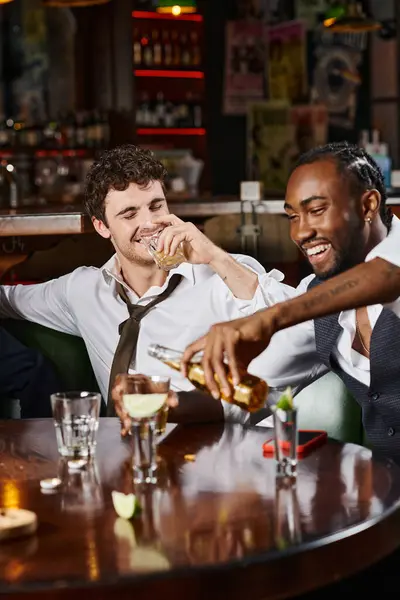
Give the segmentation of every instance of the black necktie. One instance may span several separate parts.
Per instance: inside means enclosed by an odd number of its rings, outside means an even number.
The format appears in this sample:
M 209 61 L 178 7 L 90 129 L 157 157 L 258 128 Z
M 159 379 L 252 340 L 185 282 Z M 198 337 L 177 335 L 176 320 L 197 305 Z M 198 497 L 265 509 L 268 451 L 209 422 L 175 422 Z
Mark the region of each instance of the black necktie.
M 115 416 L 114 406 L 111 395 L 114 382 L 117 375 L 127 373 L 132 359 L 136 352 L 136 348 L 139 334 L 141 320 L 145 317 L 152 308 L 172 294 L 182 279 L 182 275 L 175 274 L 171 277 L 166 289 L 159 295 L 145 306 L 132 304 L 129 299 L 123 286 L 117 282 L 117 292 L 126 304 L 129 312 L 129 318 L 119 325 L 119 331 L 120 337 L 111 368 L 108 393 L 107 412 L 107 416 Z

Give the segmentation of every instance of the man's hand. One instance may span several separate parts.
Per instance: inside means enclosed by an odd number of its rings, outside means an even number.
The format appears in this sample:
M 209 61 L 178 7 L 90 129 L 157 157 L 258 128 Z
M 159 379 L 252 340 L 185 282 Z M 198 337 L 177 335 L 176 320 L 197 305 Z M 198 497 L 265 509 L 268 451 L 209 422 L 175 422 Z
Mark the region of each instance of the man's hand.
M 260 313 L 256 313 L 248 317 L 214 325 L 207 334 L 187 347 L 184 353 L 182 361 L 182 374 L 187 376 L 189 362 L 196 353 L 203 351 L 202 363 L 204 368 L 206 384 L 213 397 L 217 399 L 221 396 L 215 379 L 217 375 L 223 393 L 228 397 L 232 397 L 232 389 L 227 379 L 226 362 L 231 373 L 233 384 L 237 385 L 241 378 L 241 372 L 247 370 L 248 364 L 266 348 L 276 330 L 276 323 L 274 307 L 263 312 L 263 319 Z
M 117 375 L 112 390 L 112 398 L 117 416 L 120 418 L 121 424 L 121 436 L 125 437 L 130 434 L 132 425 L 132 420 L 125 408 L 123 402 L 123 394 L 124 388 L 121 375 Z M 175 408 L 178 404 L 178 398 L 175 392 L 170 391 L 167 398 L 167 404 L 169 408 Z
M 175 254 L 180 244 L 183 243 L 184 251 L 188 262 L 192 264 L 209 264 L 223 251 L 210 241 L 194 224 L 183 221 L 174 215 L 170 214 L 152 218 L 152 223 L 166 226 L 159 237 L 157 250 L 171 256 Z

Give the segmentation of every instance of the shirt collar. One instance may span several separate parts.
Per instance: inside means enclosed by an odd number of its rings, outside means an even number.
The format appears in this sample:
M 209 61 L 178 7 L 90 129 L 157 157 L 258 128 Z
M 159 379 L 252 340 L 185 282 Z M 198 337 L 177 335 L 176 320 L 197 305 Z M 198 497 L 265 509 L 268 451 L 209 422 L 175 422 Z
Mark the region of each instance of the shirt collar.
M 101 268 L 102 275 L 108 286 L 114 281 L 118 281 L 121 285 L 126 285 L 121 275 L 121 267 L 117 256 L 115 253 Z M 187 263 L 183 263 L 168 274 L 167 282 L 172 274 L 181 274 L 185 278 L 193 285 L 195 284 L 195 278 L 193 265 Z

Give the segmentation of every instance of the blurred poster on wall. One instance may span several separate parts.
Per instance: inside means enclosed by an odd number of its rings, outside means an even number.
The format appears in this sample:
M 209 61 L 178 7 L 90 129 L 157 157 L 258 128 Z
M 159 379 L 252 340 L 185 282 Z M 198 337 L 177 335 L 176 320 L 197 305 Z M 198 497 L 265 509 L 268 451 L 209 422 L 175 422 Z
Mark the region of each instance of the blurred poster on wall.
M 326 107 L 322 105 L 303 105 L 291 106 L 287 101 L 267 101 L 254 103 L 249 107 L 247 127 L 248 135 L 247 151 L 248 169 L 248 176 L 250 180 L 262 181 L 266 193 L 277 193 L 282 194 L 285 190 L 289 174 L 301 154 L 316 146 L 326 144 L 328 135 L 328 113 Z
M 225 80 L 224 85 L 223 111 L 224 115 L 246 115 L 247 107 L 250 102 L 264 98 L 264 75 L 265 53 L 264 24 L 260 21 L 251 21 L 242 20 L 228 22 L 226 26 Z
M 317 146 L 326 144 L 328 140 L 328 111 L 326 106 L 321 104 L 313 105 L 299 105 L 291 107 L 291 120 L 293 127 L 293 151 L 291 158 L 293 164 L 297 161 L 300 155 L 308 151 Z
M 290 114 L 290 104 L 284 101 L 267 101 L 254 103 L 249 107 L 248 118 L 248 149 L 248 176 L 251 181 L 262 181 L 265 193 L 283 193 L 286 187 L 287 177 L 290 168 L 293 149 L 294 132 Z
M 303 21 L 295 20 L 271 26 L 266 29 L 267 51 L 267 59 L 266 63 L 268 87 L 268 96 L 270 100 L 287 100 L 293 103 L 302 101 L 307 95 L 308 89 L 306 59 L 306 30 Z
M 329 114 L 329 124 L 333 127 L 344 129 L 352 129 L 355 124 L 357 105 L 359 97 L 359 89 L 362 83 L 362 66 L 364 58 L 364 52 L 367 42 L 366 34 L 327 34 L 320 35 L 316 42 L 315 53 L 315 64 L 313 76 L 313 98 L 318 102 L 326 104 Z
M 19 78 L 14 81 L 13 88 L 15 107 L 15 113 L 19 118 L 29 122 L 39 122 L 47 116 L 47 102 L 49 62 L 47 46 L 46 10 L 41 4 L 39 0 L 24 0 L 21 4 L 21 34 L 22 64 L 23 68 Z

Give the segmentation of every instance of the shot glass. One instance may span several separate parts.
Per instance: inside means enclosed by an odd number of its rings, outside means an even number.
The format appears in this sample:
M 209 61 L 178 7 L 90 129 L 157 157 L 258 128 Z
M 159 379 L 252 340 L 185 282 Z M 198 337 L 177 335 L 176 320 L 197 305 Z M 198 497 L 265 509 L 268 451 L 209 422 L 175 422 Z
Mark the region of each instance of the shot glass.
M 275 451 L 276 471 L 276 477 L 297 477 L 297 454 L 298 438 L 297 415 L 297 408 L 294 407 L 289 410 L 274 407 L 272 408 L 275 437 L 274 444 Z
M 157 483 L 156 473 L 158 464 L 156 446 L 157 434 L 165 432 L 167 409 L 167 399 L 170 387 L 170 377 L 134 375 L 122 375 L 119 382 L 122 390 L 122 401 L 125 408 L 132 420 L 131 434 L 133 455 L 132 462 L 134 483 L 138 484 L 145 483 Z
M 142 238 L 141 242 L 146 248 L 159 268 L 165 271 L 169 271 L 177 267 L 182 263 L 186 261 L 186 258 L 184 253 L 182 244 L 179 245 L 174 255 L 168 255 L 163 252 L 165 251 L 158 251 L 157 246 L 160 233 L 159 231 L 154 236 Z
M 51 403 L 57 441 L 58 449 L 61 456 L 78 459 L 81 458 L 88 458 L 94 454 L 96 445 L 96 436 L 98 428 L 101 398 L 101 394 L 85 391 L 71 392 L 56 393 L 51 395 Z

